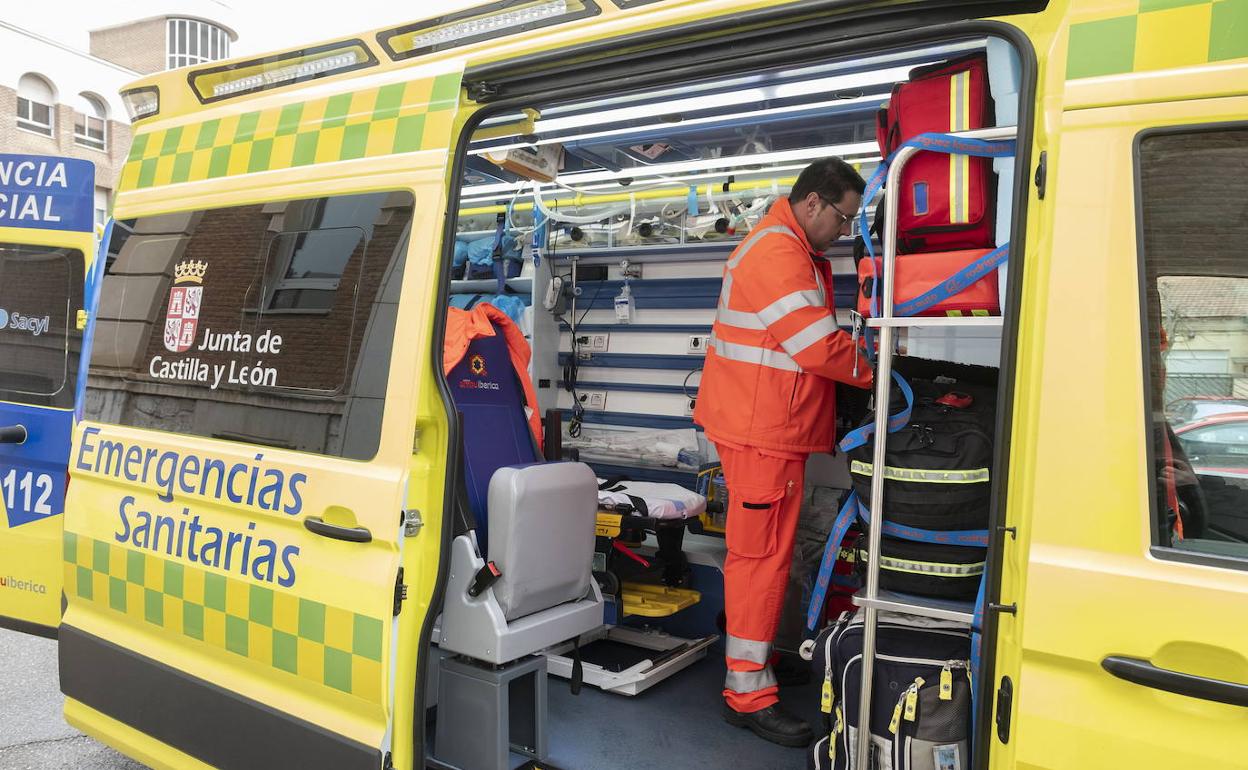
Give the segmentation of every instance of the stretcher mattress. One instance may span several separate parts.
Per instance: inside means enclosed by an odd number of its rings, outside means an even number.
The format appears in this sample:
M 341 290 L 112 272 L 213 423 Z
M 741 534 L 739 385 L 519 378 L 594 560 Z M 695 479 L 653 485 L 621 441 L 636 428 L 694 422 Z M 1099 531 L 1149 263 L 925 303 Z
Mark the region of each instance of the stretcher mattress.
M 600 478 L 598 497 L 600 507 L 614 507 L 618 505 L 632 506 L 639 515 L 650 516 L 660 519 L 682 519 L 696 517 L 706 510 L 706 498 L 677 484 L 667 483 L 624 481 L 610 482 Z

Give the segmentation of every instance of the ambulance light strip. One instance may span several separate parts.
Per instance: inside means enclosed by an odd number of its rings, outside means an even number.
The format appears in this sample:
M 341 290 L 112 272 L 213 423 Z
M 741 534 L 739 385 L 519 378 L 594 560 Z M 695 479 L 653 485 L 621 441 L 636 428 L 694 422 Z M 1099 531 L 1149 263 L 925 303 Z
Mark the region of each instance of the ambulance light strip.
M 878 157 L 879 150 L 876 141 L 870 141 L 746 155 L 697 160 L 628 168 L 620 171 L 596 171 L 562 175 L 558 178 L 562 184 L 573 186 L 595 182 L 606 182 L 627 179 L 635 181 L 693 172 L 714 172 L 733 173 L 732 169 L 754 166 L 766 166 L 803 161 L 809 162 L 823 157 L 834 156 L 845 158 L 851 162 L 860 162 L 860 156 Z M 512 183 L 497 183 L 464 188 L 464 195 L 476 196 L 514 193 L 516 185 Z
M 145 87 L 122 92 L 121 99 L 129 115 L 131 122 L 154 115 L 159 112 L 159 93 L 156 87 Z
M 416 34 L 412 38 L 411 49 L 423 49 L 485 34 L 497 33 L 502 30 L 568 14 L 567 0 L 548 0 L 548 1 L 489 15 L 474 17 Z
M 215 84 L 213 88 L 213 97 L 220 97 L 240 92 L 258 89 L 351 67 L 359 63 L 360 57 L 354 49 L 348 51 L 279 68 L 262 72 L 244 77 Z

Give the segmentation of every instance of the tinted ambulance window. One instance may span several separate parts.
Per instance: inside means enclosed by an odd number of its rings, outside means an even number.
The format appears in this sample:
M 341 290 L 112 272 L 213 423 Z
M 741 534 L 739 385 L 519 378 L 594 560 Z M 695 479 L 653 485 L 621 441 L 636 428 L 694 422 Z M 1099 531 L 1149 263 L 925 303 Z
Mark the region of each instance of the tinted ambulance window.
M 1146 333 L 1148 341 L 1153 466 L 1155 543 L 1197 552 L 1248 559 L 1248 250 L 1248 128 L 1151 133 L 1139 143 L 1140 200 Z
M 82 333 L 77 327 L 78 312 L 83 306 L 84 258 L 82 251 L 0 243 L 0 400 L 32 405 L 72 408 L 74 401 Z
M 407 192 L 386 192 L 267 203 L 156 216 L 116 223 L 94 340 L 86 413 L 88 419 L 360 459 L 370 459 L 377 451 L 403 263 L 414 199 Z

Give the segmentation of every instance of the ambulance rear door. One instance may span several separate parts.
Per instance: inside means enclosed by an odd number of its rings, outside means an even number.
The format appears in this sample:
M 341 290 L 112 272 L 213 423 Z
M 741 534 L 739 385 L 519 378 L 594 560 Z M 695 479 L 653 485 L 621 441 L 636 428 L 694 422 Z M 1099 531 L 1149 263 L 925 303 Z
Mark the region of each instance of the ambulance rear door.
M 1247 392 L 1248 242 L 1248 46 L 1230 3 L 1142 3 L 1125 14 L 1078 17 L 1069 25 L 1069 55 L 1056 143 L 1050 148 L 1047 199 L 1038 207 L 1049 255 L 1026 279 L 1021 324 L 1032 347 L 1022 352 L 1012 488 L 1026 494 L 1016 538 L 1006 543 L 1006 576 L 1027 573 L 1023 591 L 1004 590 L 1000 605 L 1018 613 L 1002 616 L 995 704 L 993 767 L 1248 768 L 1248 409 L 1238 400 Z
M 395 70 L 312 90 L 274 93 L 191 120 L 140 128 L 124 171 L 94 334 L 84 419 L 75 433 L 65 541 L 68 604 L 60 636 L 61 683 L 68 722 L 152 767 L 379 769 L 410 749 L 418 642 L 438 572 L 446 419 L 434 384 L 431 346 L 447 166 L 460 96 L 461 68 L 449 63 Z M 424 527 L 405 526 L 405 511 L 421 510 Z
M 54 637 L 61 613 L 61 541 L 68 453 L 80 370 L 79 365 L 85 320 L 84 283 L 94 247 L 94 166 L 89 161 L 47 156 L 0 155 L 0 499 L 5 513 L 0 523 L 0 626 Z

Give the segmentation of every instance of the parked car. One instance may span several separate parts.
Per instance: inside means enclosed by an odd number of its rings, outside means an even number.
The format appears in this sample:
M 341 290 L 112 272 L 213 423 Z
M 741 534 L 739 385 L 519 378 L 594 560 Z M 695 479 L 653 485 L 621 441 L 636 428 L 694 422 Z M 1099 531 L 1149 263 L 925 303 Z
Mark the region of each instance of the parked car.
M 1181 425 L 1185 425 L 1217 415 L 1248 412 L 1248 399 L 1233 397 L 1191 397 L 1176 399 L 1167 404 L 1166 416 L 1171 425 L 1176 428 Z

